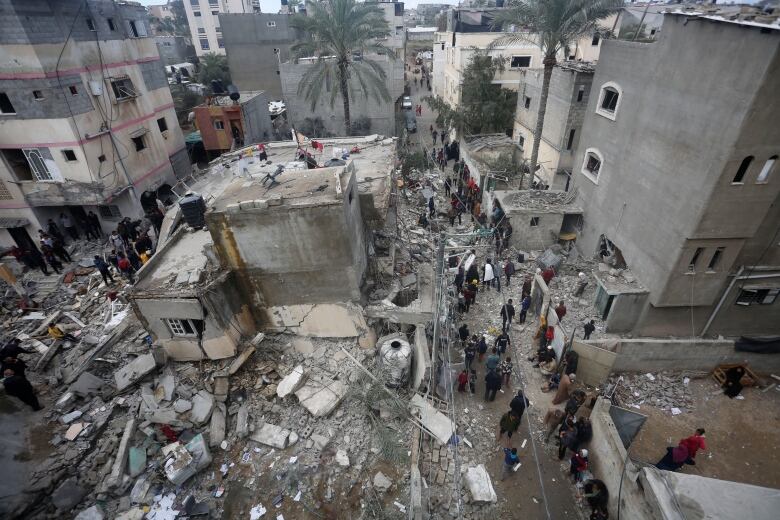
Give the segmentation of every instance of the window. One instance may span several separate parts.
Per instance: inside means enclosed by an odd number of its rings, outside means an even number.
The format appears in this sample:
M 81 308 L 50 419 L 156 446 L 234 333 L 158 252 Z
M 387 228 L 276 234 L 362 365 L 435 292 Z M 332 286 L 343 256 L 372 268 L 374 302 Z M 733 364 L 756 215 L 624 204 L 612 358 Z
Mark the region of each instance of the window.
M 219 15 L 219 11 L 217 10 L 212 10 L 211 13 L 213 16 L 217 16 Z
M 0 113 L 5 114 L 16 114 L 15 110 L 9 98 L 6 93 L 0 92 Z
M 530 224 L 531 227 L 535 227 L 539 225 L 539 223 L 540 217 L 531 217 Z
M 585 87 L 581 85 L 578 89 L 577 100 L 577 102 L 581 102 L 583 100 L 585 89 Z
M 120 79 L 111 80 L 111 85 L 116 101 L 137 97 L 132 81 L 128 78 L 122 78 Z
M 102 163 L 106 161 L 106 157 L 105 154 L 102 154 L 98 156 L 98 159 L 101 164 Z
M 581 171 L 588 178 L 595 183 L 597 183 L 603 161 L 603 158 L 600 152 L 594 148 L 590 148 L 586 150 Z
M 530 67 L 531 61 L 531 56 L 511 56 L 510 67 L 513 68 L 526 68 Z
M 1 179 L 0 180 L 0 200 L 13 200 L 13 197 L 5 182 Z
M 695 249 L 695 251 L 689 262 L 688 269 L 689 272 L 695 272 L 697 263 L 699 258 L 705 249 L 700 247 Z
M 78 90 L 76 86 L 75 85 L 71 85 L 70 87 L 69 85 L 69 91 L 72 96 L 78 95 Z
M 224 130 L 224 122 L 220 120 L 214 120 L 213 123 L 213 127 L 218 130 Z
M 267 27 L 276 27 L 276 22 L 274 21 L 268 21 L 267 23 Z
M 194 11 L 193 14 L 195 17 L 201 17 L 202 15 L 203 14 L 199 11 Z
M 209 2 L 208 2 L 211 7 L 218 7 L 219 5 L 219 0 L 209 0 Z
M 753 305 L 769 305 L 774 303 L 780 293 L 780 288 L 751 288 L 743 287 L 736 301 L 736 305 L 742 305 L 746 306 Z
M 597 46 L 600 42 L 600 37 L 599 33 L 595 33 L 593 36 L 592 40 L 592 44 L 593 46 Z
M 37 181 L 42 181 L 55 180 L 49 168 L 44 159 L 43 155 L 39 149 L 22 149 L 24 155 L 29 165 L 31 171 Z
M 164 132 L 168 130 L 167 123 L 166 119 L 163 117 L 158 119 L 157 120 L 158 127 L 160 131 L 160 132 Z
M 748 156 L 744 158 L 737 171 L 732 181 L 732 184 L 741 184 L 750 165 L 754 158 L 753 156 Z
M 164 320 L 171 332 L 173 336 L 186 337 L 195 337 L 199 334 L 197 332 L 199 327 L 197 322 L 202 322 L 202 320 L 176 319 L 172 318 L 165 318 Z
M 190 0 L 190 2 L 191 6 L 198 7 L 199 5 L 200 0 Z
M 524 96 L 524 108 L 529 110 L 531 102 L 531 98 L 527 96 Z
M 200 34 L 205 34 L 206 32 L 205 28 L 198 28 L 197 31 Z
M 52 176 L 49 172 L 38 149 L 0 149 L 0 154 L 4 159 L 15 180 L 20 181 L 31 181 L 52 180 Z
M 611 120 L 615 120 L 617 112 L 619 108 L 622 95 L 622 89 L 614 82 L 605 83 L 601 88 L 600 95 L 596 110 L 596 113 Z
M 137 38 L 145 34 L 145 29 L 141 29 L 143 22 L 134 20 L 129 20 L 128 24 L 130 31 L 131 37 Z
M 70 149 L 65 149 L 67 150 L 62 150 L 64 157 L 67 162 L 73 162 L 78 160 L 74 151 Z
M 525 140 L 524 136 L 520 135 L 518 135 L 518 144 L 521 149 L 523 149 L 524 144 Z
M 722 256 L 725 249 L 724 247 L 718 247 L 713 254 L 708 264 L 707 271 L 714 271 L 720 262 Z
M 766 183 L 770 173 L 774 166 L 774 165 L 778 158 L 778 156 L 774 155 L 767 160 L 764 165 L 756 180 L 756 183 Z
M 567 150 L 571 150 L 572 148 L 575 135 L 575 129 L 571 129 L 569 133 L 569 135 L 566 148 Z
M 200 45 L 203 50 L 207 50 L 210 48 L 209 45 L 208 39 L 204 38 L 199 39 Z
M 118 206 L 114 205 L 98 205 L 98 211 L 101 217 L 108 219 L 118 219 L 122 217 L 121 211 Z
M 86 18 L 86 24 L 89 31 L 96 31 L 96 29 L 94 21 L 92 18 Z
M 34 99 L 39 100 L 43 100 L 44 98 L 42 91 L 38 90 L 33 90 L 33 93 Z
M 146 148 L 145 141 L 143 136 L 138 136 L 140 137 L 132 137 L 131 139 L 134 144 L 135 148 L 135 151 L 139 152 Z
M 107 18 L 106 20 L 110 31 L 114 31 L 116 30 L 113 18 Z
M 218 38 L 217 41 L 219 49 L 220 48 L 224 48 L 225 46 L 224 41 L 222 38 Z

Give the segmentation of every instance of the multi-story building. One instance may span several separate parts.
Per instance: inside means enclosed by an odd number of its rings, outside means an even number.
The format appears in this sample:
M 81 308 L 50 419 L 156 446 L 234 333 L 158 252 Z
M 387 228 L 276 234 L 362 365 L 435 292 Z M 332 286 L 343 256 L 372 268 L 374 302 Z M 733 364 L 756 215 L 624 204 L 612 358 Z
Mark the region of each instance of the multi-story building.
M 205 103 L 193 109 L 196 124 L 201 136 L 205 150 L 217 155 L 241 146 L 271 140 L 273 135 L 273 129 L 266 95 L 262 92 L 241 92 L 239 99 L 234 101 L 228 96 L 210 96 Z
M 173 65 L 194 60 L 195 50 L 188 38 L 182 36 L 162 35 L 154 35 L 155 42 L 157 43 L 159 53 L 162 60 L 165 65 Z
M 160 20 L 167 19 L 165 18 L 173 19 L 175 16 L 171 8 L 170 0 L 164 4 L 149 5 L 147 8 L 150 16 Z
M 280 74 L 280 63 L 290 60 L 290 48 L 299 38 L 298 32 L 289 25 L 291 14 L 280 14 L 257 13 L 253 14 L 223 14 L 218 18 L 223 29 L 225 49 L 233 83 L 242 91 L 265 91 L 269 99 L 279 99 L 283 96 Z
M 570 182 L 574 154 L 580 137 L 588 103 L 594 71 L 593 65 L 586 62 L 565 61 L 554 67 L 550 82 L 543 129 L 539 147 L 538 160 L 539 167 L 534 176 L 536 180 L 544 183 L 554 189 L 568 189 Z M 523 151 L 523 158 L 530 159 L 532 151 L 542 88 L 543 69 L 527 69 L 522 71 L 513 133 L 513 137 Z
M 366 4 L 372 4 L 382 10 L 390 32 L 389 36 L 382 42 L 386 47 L 393 49 L 396 53 L 396 57 L 402 60 L 404 59 L 404 54 L 406 35 L 404 24 L 404 3 L 396 0 L 366 0 Z
M 138 3 L 107 0 L 62 0 L 57 2 L 30 0 L 23 2 L 4 1 L 0 32 L 0 55 L 15 57 L 0 62 L 0 223 L 0 244 L 27 244 L 49 220 L 67 212 L 77 222 L 91 210 L 99 214 L 106 232 L 123 216 L 137 217 L 143 213 L 139 201 L 143 193 L 174 184 L 177 176 L 189 174 L 190 166 L 163 66 L 153 37 L 149 37 L 148 15 Z
M 225 44 L 219 18 L 220 13 L 249 13 L 260 12 L 260 5 L 259 0 L 183 0 L 188 23 L 197 55 L 201 56 L 208 53 L 225 54 Z
M 442 12 L 445 11 L 451 7 L 450 5 L 442 3 L 434 4 L 418 4 L 416 11 L 417 16 L 416 19 L 417 25 L 430 26 L 435 25 L 437 15 Z
M 497 40 L 509 34 L 493 28 L 493 17 L 497 9 L 481 9 L 453 8 L 445 13 L 447 18 L 447 31 L 435 33 L 434 39 L 433 80 L 433 93 L 453 105 L 460 104 L 462 75 L 476 49 L 486 50 Z M 520 41 L 501 45 L 496 45 L 489 50 L 489 55 L 504 58 L 505 70 L 497 74 L 493 82 L 511 90 L 519 90 L 523 71 L 542 67 L 543 56 L 534 36 L 529 34 Z M 568 59 L 574 61 L 594 61 L 598 59 L 598 52 L 603 40 L 597 32 L 579 40 L 568 57 L 561 51 L 558 60 Z M 601 26 L 608 29 L 614 22 L 614 16 L 601 22 Z
M 769 335 L 780 333 L 780 124 L 780 27 L 776 23 L 746 22 L 708 15 L 668 13 L 655 43 L 609 40 L 604 42 L 575 158 L 573 176 L 585 214 L 583 227 L 576 244 L 585 255 L 599 254 L 616 268 L 627 267 L 645 290 L 639 293 L 618 278 L 604 273 L 595 303 L 607 321 L 607 330 L 648 336 Z

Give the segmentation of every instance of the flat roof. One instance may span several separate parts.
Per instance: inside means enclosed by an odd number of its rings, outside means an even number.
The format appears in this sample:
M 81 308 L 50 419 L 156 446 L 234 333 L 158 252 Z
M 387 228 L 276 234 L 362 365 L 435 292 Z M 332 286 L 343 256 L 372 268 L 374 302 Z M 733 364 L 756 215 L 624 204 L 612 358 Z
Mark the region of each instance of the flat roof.
M 776 20 L 774 23 L 764 23 L 746 20 L 734 19 L 730 19 L 717 14 L 709 14 L 699 11 L 686 11 L 677 10 L 665 12 L 665 14 L 682 16 L 699 19 L 704 19 L 715 22 L 739 25 L 749 27 L 754 27 L 764 29 L 770 29 L 776 31 L 780 31 L 780 20 Z M 744 14 L 758 16 L 766 16 L 761 13 L 756 12 L 744 13 Z
M 582 209 L 573 202 L 577 199 L 577 191 L 537 190 L 496 190 L 494 194 L 501 204 L 504 210 L 508 213 L 514 211 L 544 211 L 556 213 L 574 214 L 582 213 Z
M 209 261 L 204 249 L 213 243 L 211 235 L 207 229 L 189 230 L 183 226 L 177 231 L 138 273 L 139 279 L 134 288 L 133 292 L 165 289 L 174 291 L 183 289 L 187 290 L 192 286 L 200 282 L 205 276 Z

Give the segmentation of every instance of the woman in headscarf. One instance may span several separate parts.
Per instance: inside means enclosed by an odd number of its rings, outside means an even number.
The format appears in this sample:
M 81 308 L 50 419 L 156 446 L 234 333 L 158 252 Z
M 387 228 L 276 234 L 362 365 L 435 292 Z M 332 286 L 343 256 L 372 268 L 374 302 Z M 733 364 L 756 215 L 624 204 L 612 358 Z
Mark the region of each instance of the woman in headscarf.
M 741 366 L 733 367 L 725 371 L 726 380 L 722 387 L 725 393 L 728 397 L 733 398 L 740 394 L 743 388 L 741 381 L 742 378 L 745 373 L 745 369 Z
M 655 465 L 657 469 L 672 471 L 676 471 L 685 464 L 689 457 L 689 453 L 687 447 L 682 443 L 676 447 L 667 447 L 667 452 L 661 460 Z

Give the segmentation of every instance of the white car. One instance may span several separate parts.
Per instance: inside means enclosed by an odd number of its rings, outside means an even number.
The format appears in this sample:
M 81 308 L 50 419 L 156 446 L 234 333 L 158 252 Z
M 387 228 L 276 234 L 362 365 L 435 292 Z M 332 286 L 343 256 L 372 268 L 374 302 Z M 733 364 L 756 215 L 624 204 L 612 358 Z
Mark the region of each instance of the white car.
M 407 110 L 411 110 L 412 108 L 412 101 L 410 96 L 404 96 L 402 100 L 402 109 Z

